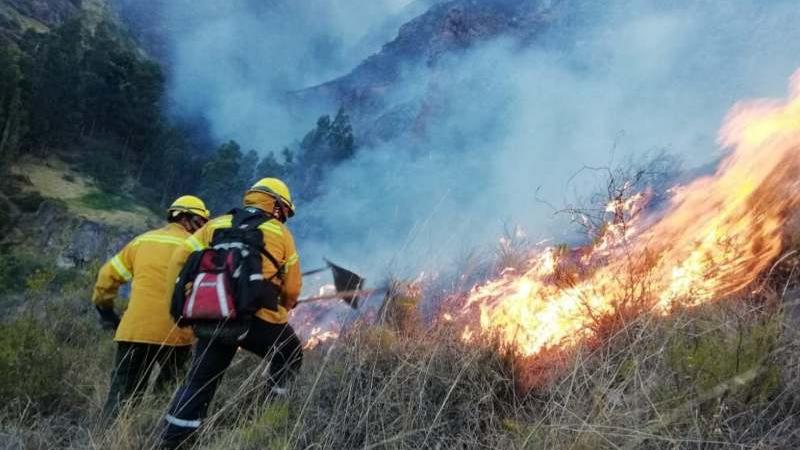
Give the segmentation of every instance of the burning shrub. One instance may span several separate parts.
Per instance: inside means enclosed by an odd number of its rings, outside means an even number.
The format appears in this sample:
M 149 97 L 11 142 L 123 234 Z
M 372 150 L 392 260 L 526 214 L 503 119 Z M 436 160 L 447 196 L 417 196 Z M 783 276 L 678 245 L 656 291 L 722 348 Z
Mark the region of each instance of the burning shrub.
M 575 249 L 552 247 L 537 248 L 521 270 L 508 270 L 472 290 L 459 311 L 465 325 L 462 335 L 467 341 L 478 335 L 498 337 L 501 344 L 515 349 L 530 366 L 547 365 L 557 355 L 585 345 L 591 348 L 603 342 L 643 314 L 667 316 L 682 308 L 697 307 L 742 292 L 772 266 L 786 248 L 785 228 L 800 207 L 798 142 L 800 117 L 800 78 L 795 78 L 789 101 L 756 101 L 737 105 L 730 112 L 720 132 L 719 142 L 728 152 L 714 174 L 701 177 L 689 183 L 655 191 L 656 181 L 644 182 L 648 171 L 635 171 L 631 180 L 620 180 L 610 171 L 606 205 L 593 216 L 581 215 L 593 241 Z M 669 161 L 655 165 L 655 173 L 671 174 L 675 165 Z M 531 361 L 542 357 L 542 365 Z

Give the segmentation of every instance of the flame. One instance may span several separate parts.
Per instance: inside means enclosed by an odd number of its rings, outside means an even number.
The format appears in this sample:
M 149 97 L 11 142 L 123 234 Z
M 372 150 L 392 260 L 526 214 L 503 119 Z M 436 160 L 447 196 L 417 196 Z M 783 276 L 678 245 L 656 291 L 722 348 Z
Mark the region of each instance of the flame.
M 788 101 L 762 100 L 734 105 L 719 132 L 719 143 L 727 152 L 715 173 L 669 191 L 672 196 L 666 209 L 657 216 L 645 212 L 644 207 L 649 196 L 643 193 L 610 202 L 606 210 L 614 216 L 591 246 L 574 251 L 556 247 L 542 247 L 521 271 L 504 270 L 499 277 L 473 289 L 469 295 L 462 312 L 466 316 L 478 311 L 479 333 L 499 338 L 502 343 L 514 347 L 522 356 L 531 357 L 555 348 L 569 348 L 598 334 L 603 318 L 650 311 L 666 314 L 675 306 L 696 306 L 742 290 L 770 265 L 782 249 L 782 230 L 791 213 L 800 203 L 800 77 L 800 72 L 793 77 L 791 96 Z M 473 330 L 465 328 L 463 340 L 473 340 Z
M 311 350 L 323 344 L 332 342 L 338 339 L 343 330 L 345 318 L 349 312 L 349 306 L 331 300 L 330 302 L 316 302 L 300 304 L 292 310 L 289 316 L 289 321 L 302 341 L 304 350 Z
M 320 327 L 316 327 L 311 330 L 310 336 L 307 339 L 305 344 L 303 348 L 306 350 L 312 349 L 328 341 L 335 340 L 339 338 L 339 333 L 331 330 L 324 330 Z

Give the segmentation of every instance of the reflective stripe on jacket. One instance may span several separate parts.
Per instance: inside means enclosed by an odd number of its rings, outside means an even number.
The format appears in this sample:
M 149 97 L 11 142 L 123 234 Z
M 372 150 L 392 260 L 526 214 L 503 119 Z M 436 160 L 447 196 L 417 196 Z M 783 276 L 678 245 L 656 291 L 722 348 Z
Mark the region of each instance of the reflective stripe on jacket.
M 302 286 L 302 279 L 299 260 L 292 234 L 284 224 L 273 219 L 263 223 L 260 227 L 263 237 L 264 247 L 283 267 L 281 276 L 272 278 L 272 282 L 280 286 L 281 290 L 278 312 L 261 308 L 255 315 L 265 321 L 276 324 L 286 323 L 288 319 L 288 311 L 294 307 L 300 294 Z M 170 297 L 181 269 L 192 252 L 201 250 L 209 246 L 216 230 L 232 227 L 232 215 L 224 215 L 212 220 L 185 241 L 185 244 L 175 251 L 170 262 L 166 280 Z M 275 201 L 268 195 L 258 192 L 252 192 L 245 195 L 244 206 L 253 206 L 265 211 L 272 211 Z M 262 273 L 265 279 L 270 279 L 277 269 L 267 258 L 262 256 Z
M 145 233 L 132 240 L 116 255 L 103 265 L 98 275 L 93 294 L 93 302 L 98 306 L 105 308 L 112 308 L 120 286 L 128 282 L 132 282 L 130 299 L 115 336 L 116 341 L 180 346 L 191 345 L 195 337 L 189 328 L 177 328 L 170 314 L 170 301 L 164 281 L 172 254 L 176 249 L 183 248 L 185 239 L 191 235 L 180 225 L 173 222 L 164 227 Z

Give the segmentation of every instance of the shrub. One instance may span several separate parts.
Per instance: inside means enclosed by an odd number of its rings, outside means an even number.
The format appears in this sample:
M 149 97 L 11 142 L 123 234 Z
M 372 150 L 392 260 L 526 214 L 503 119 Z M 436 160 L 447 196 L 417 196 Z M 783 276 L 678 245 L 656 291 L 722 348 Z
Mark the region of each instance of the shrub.
M 120 190 L 120 180 L 126 179 L 126 171 L 127 165 L 123 156 L 123 151 L 119 145 L 105 140 L 87 140 L 84 150 L 84 156 L 80 161 L 78 169 L 90 175 L 102 191 L 113 192 Z
M 0 398 L 12 399 L 6 406 L 15 401 L 30 401 L 44 409 L 64 392 L 63 375 L 67 366 L 62 349 L 46 325 L 30 317 L 23 317 L 10 323 L 0 324 Z
M 24 253 L 10 253 L 0 259 L 0 294 L 5 294 L 17 291 L 21 294 L 25 286 L 25 280 L 32 274 L 38 271 L 45 269 L 46 265 L 41 259 L 32 255 Z
M 666 362 L 675 375 L 673 379 L 678 389 L 669 391 L 665 400 L 670 403 L 700 398 L 711 398 L 700 402 L 698 411 L 708 416 L 716 414 L 723 397 L 728 408 L 762 404 L 770 400 L 777 394 L 781 384 L 780 369 L 769 357 L 777 345 L 780 335 L 780 315 L 764 318 L 752 317 L 746 322 L 741 321 L 728 323 L 710 320 L 696 320 L 687 332 L 673 335 L 667 345 Z
M 124 196 L 103 191 L 93 191 L 86 194 L 80 198 L 80 203 L 85 206 L 92 209 L 112 211 L 117 210 L 122 210 L 129 211 L 133 209 L 131 199 Z

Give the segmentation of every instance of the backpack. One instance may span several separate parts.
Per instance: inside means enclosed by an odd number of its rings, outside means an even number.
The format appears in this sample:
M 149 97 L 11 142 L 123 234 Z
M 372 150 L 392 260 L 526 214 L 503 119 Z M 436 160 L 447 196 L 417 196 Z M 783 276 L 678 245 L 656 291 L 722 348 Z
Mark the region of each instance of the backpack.
M 262 231 L 258 227 L 272 218 L 256 208 L 238 209 L 231 210 L 232 220 L 231 228 L 216 229 L 209 248 L 192 253 L 183 267 L 177 280 L 171 303 L 171 314 L 179 326 L 202 324 L 237 323 L 247 323 L 260 308 L 278 311 L 279 289 L 272 281 L 275 276 L 280 277 L 283 267 L 264 247 Z M 262 273 L 262 255 L 274 265 L 276 272 L 272 277 L 265 279 Z

